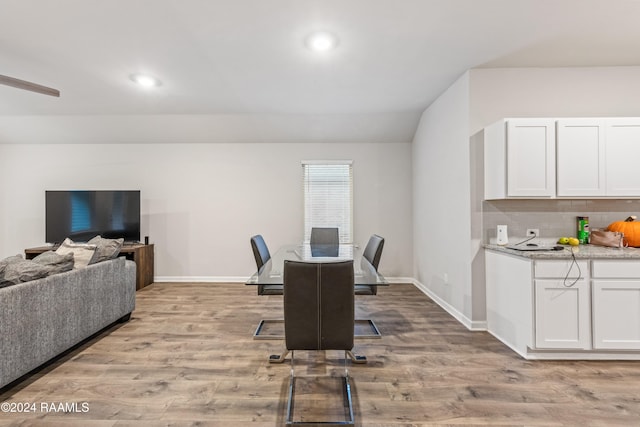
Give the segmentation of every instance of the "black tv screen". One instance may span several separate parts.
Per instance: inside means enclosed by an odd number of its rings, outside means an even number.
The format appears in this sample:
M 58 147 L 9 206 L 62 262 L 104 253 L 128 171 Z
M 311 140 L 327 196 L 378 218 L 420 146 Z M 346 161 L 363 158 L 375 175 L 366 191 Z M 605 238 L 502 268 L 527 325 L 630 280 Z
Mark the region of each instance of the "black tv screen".
M 138 242 L 140 238 L 140 191 L 46 191 L 45 210 L 46 231 L 46 243 L 59 243 L 68 237 L 74 241 L 85 242 L 98 235 L 107 238 L 123 238 L 128 242 Z

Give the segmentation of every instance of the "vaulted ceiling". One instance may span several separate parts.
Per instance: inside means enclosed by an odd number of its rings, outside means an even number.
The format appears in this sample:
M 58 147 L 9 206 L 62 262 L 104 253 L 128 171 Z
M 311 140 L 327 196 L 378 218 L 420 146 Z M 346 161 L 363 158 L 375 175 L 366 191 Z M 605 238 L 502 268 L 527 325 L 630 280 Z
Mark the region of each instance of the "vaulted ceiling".
M 112 0 L 0 0 L 0 73 L 61 90 L 59 99 L 0 85 L 0 143 L 25 142 L 63 142 L 352 141 L 408 142 L 412 140 L 421 112 L 466 70 L 477 67 L 640 66 L 640 1 L 634 0 Z M 304 40 L 314 30 L 330 31 L 340 39 L 336 50 L 317 54 L 306 48 Z M 128 76 L 138 72 L 150 73 L 163 81 L 160 87 L 146 90 L 135 85 Z

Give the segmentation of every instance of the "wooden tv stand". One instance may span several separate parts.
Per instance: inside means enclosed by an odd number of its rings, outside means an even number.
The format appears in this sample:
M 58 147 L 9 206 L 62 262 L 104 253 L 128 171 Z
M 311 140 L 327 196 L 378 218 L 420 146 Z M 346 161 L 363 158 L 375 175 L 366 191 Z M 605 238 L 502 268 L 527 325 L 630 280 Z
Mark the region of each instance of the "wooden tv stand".
M 136 265 L 136 291 L 154 282 L 154 244 L 145 245 L 143 244 L 124 244 L 119 253 L 127 258 L 126 259 L 134 261 Z M 25 259 L 32 259 L 42 253 L 50 250 L 54 250 L 54 246 L 43 246 L 39 247 L 25 249 Z

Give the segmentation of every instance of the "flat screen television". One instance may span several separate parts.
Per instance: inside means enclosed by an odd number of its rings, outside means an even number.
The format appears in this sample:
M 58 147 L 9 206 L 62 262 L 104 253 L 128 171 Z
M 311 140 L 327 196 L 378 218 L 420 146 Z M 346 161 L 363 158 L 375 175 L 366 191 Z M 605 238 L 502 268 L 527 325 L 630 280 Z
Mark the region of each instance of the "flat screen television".
M 106 191 L 102 190 L 92 191 L 46 191 L 45 203 L 46 243 L 61 243 L 67 236 L 74 241 L 85 242 L 98 235 L 107 238 L 123 238 L 128 242 L 138 242 L 140 238 L 140 191 Z

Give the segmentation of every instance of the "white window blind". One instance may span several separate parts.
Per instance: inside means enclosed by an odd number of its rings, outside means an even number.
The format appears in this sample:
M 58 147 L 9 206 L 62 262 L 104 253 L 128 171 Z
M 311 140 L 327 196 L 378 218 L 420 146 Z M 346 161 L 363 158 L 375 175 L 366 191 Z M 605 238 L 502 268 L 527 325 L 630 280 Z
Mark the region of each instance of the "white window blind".
M 353 239 L 352 233 L 353 215 L 353 174 L 351 161 L 302 161 L 305 212 L 304 223 L 304 242 L 310 241 L 311 227 L 338 227 L 340 243 L 352 243 Z

